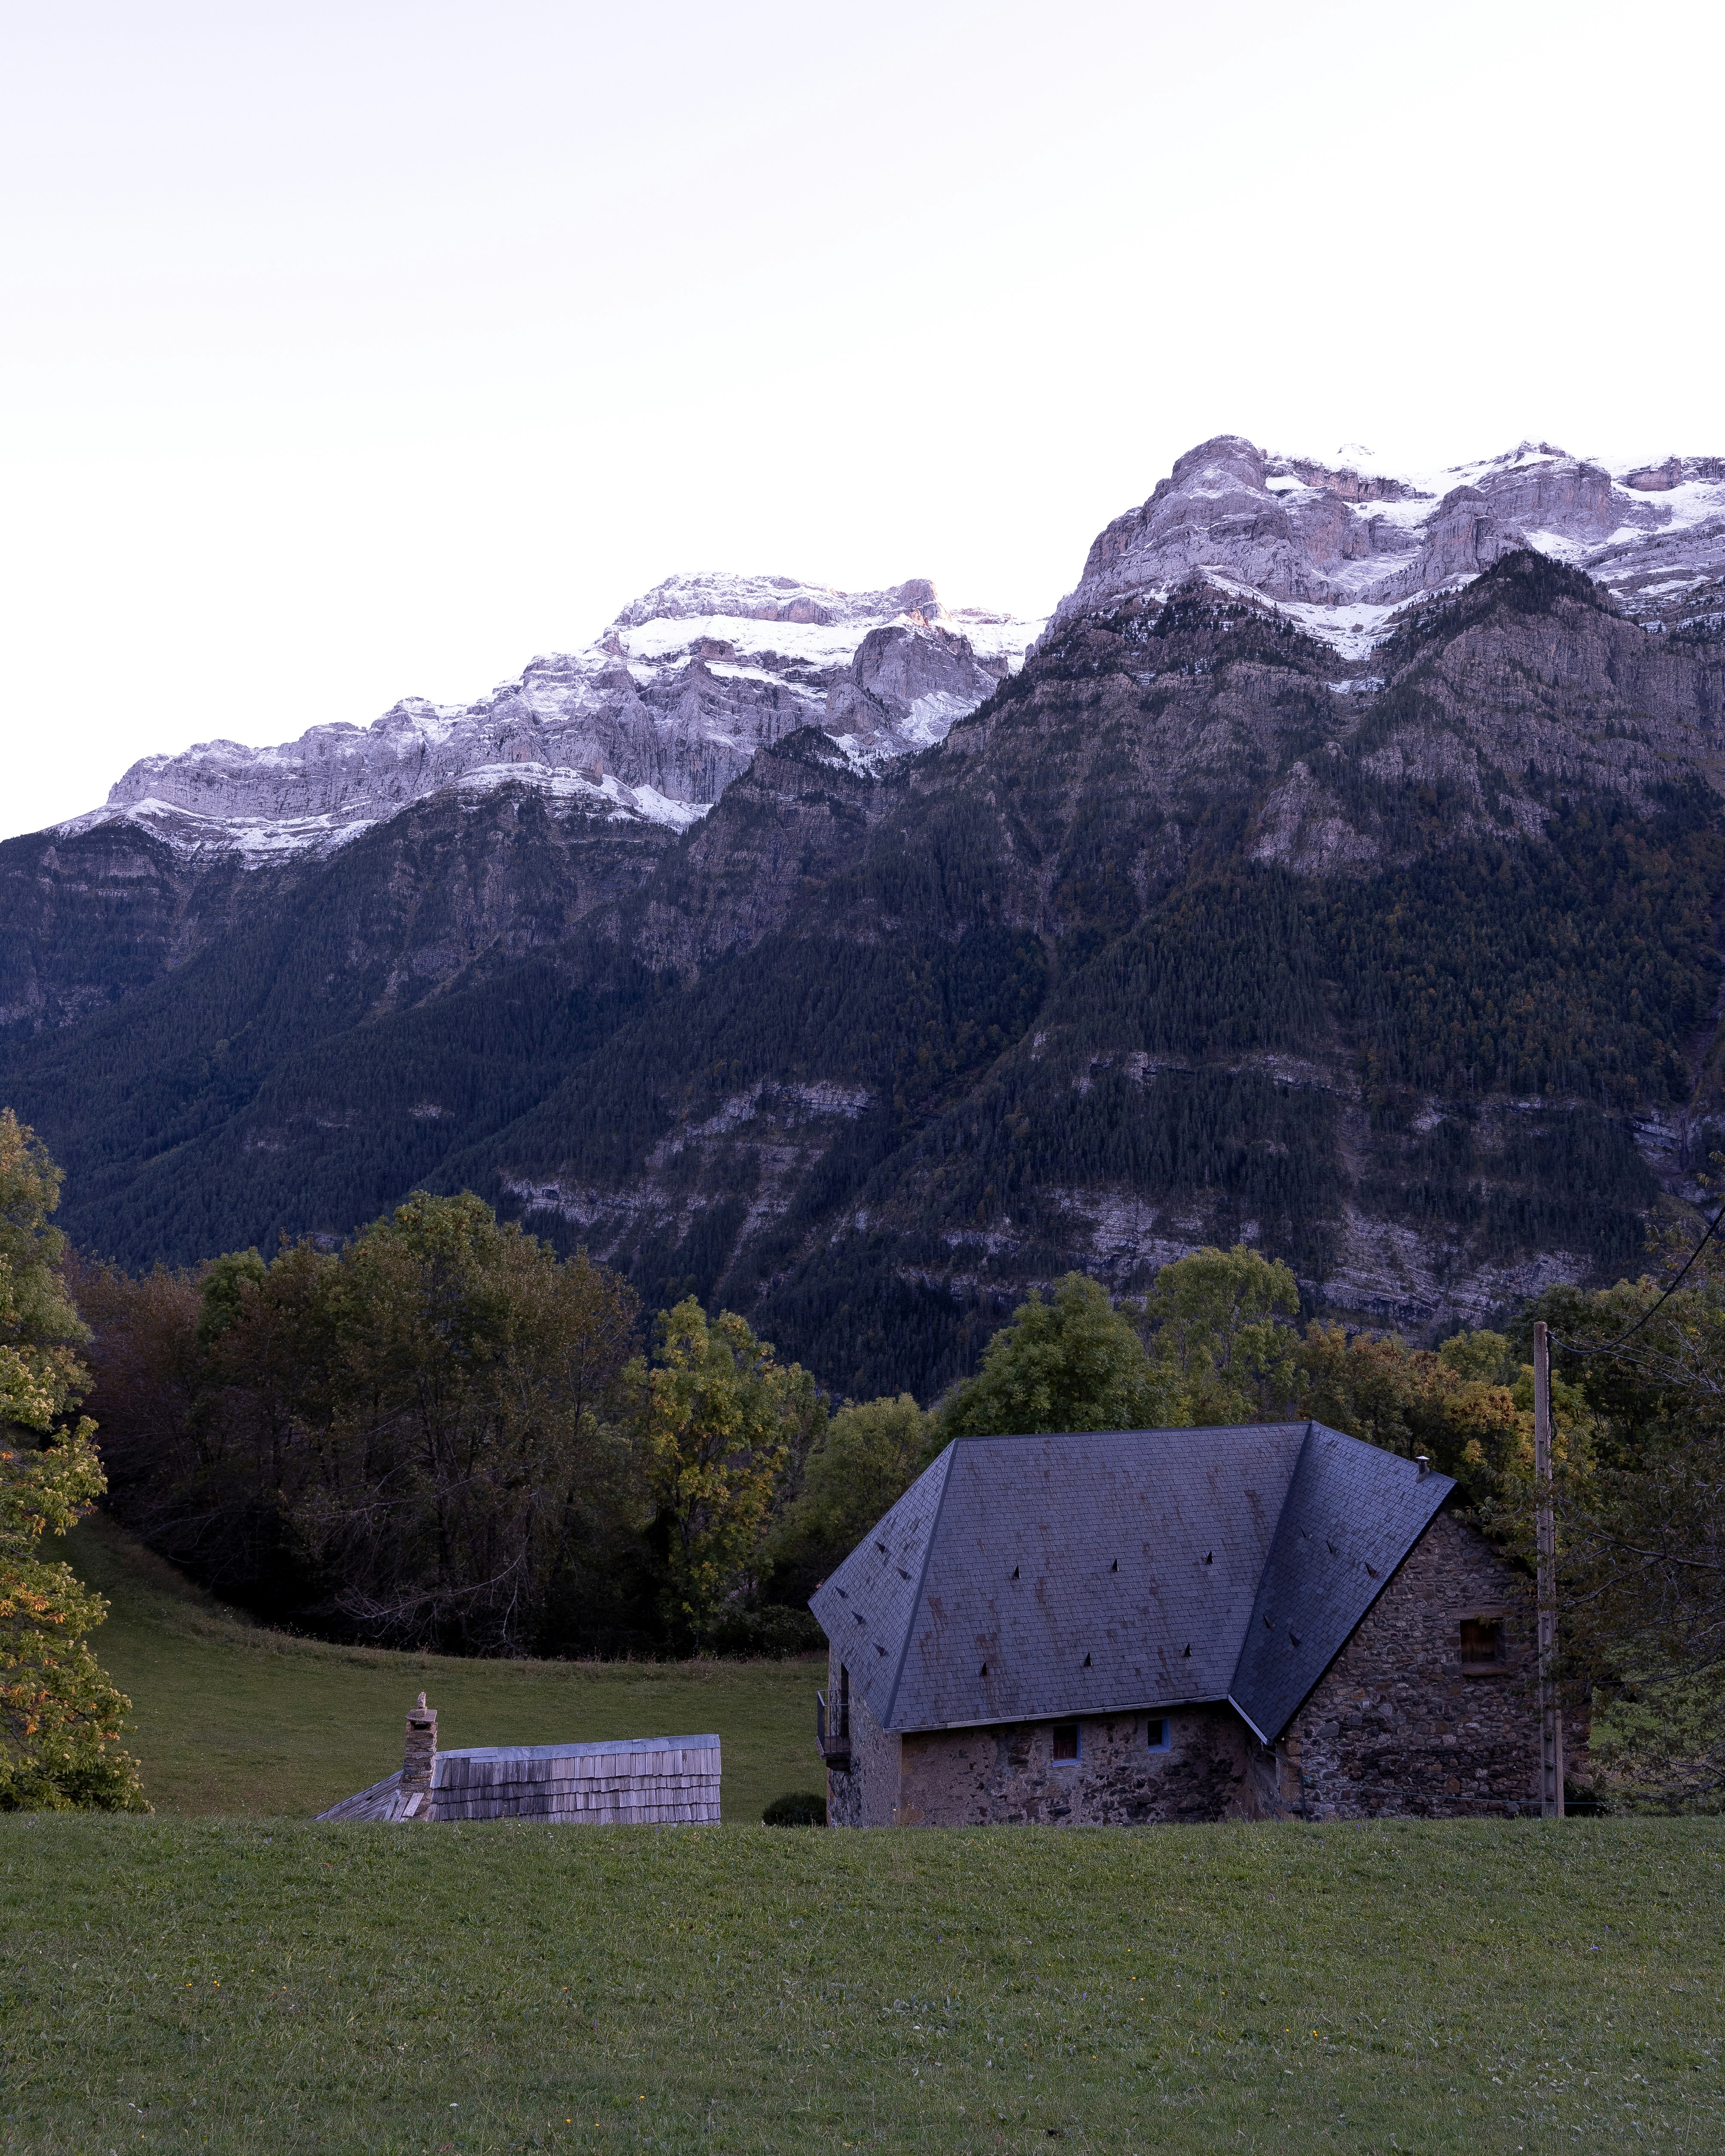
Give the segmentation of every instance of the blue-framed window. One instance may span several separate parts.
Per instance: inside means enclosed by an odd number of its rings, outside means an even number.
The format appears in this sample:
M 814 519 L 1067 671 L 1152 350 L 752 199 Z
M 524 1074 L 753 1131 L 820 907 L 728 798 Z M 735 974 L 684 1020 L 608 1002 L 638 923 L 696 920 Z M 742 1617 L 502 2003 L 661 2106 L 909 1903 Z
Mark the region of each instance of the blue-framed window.
M 1151 1717 L 1148 1722 L 1147 1737 L 1147 1748 L 1158 1752 L 1169 1752 L 1172 1743 L 1172 1722 L 1168 1717 Z
M 1082 1757 L 1081 1726 L 1077 1721 L 1053 1723 L 1052 1727 L 1052 1757 L 1055 1763 L 1076 1763 Z

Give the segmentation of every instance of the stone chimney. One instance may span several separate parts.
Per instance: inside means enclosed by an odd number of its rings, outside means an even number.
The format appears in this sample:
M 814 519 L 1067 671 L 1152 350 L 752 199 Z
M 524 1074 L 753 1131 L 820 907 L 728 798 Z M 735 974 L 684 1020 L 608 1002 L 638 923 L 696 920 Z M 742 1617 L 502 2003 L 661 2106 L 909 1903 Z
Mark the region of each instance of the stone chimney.
M 437 1711 L 427 1706 L 425 1693 L 418 1694 L 417 1705 L 409 1710 L 407 1717 L 402 1787 L 404 1792 L 421 1791 L 430 1792 L 437 1751 Z

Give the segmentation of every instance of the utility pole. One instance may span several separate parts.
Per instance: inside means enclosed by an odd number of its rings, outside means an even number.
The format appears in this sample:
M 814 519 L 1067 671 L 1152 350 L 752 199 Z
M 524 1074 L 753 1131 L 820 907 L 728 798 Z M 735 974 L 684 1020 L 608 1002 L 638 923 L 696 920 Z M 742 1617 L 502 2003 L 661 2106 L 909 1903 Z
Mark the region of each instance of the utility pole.
M 1548 1335 L 1546 1322 L 1537 1321 L 1533 1328 L 1538 1699 L 1540 1725 L 1540 1801 L 1543 1817 L 1561 1819 L 1565 1816 L 1562 1717 L 1554 1676 L 1557 1652 L 1556 1620 L 1556 1542 L 1553 1491 Z

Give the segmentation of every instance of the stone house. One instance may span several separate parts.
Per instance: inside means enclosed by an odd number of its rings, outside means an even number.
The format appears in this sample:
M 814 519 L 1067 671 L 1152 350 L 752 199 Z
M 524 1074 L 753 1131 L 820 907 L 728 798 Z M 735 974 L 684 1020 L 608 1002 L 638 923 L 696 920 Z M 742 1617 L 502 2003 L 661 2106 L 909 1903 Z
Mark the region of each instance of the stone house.
M 962 1439 L 948 1446 L 810 1599 L 829 1644 L 829 1682 L 818 1719 L 832 1825 L 1129 1824 L 1240 1818 L 1512 1815 L 1538 1807 L 1532 1594 L 1523 1574 L 1455 1510 L 1450 1479 L 1313 1422 L 1228 1428 Z

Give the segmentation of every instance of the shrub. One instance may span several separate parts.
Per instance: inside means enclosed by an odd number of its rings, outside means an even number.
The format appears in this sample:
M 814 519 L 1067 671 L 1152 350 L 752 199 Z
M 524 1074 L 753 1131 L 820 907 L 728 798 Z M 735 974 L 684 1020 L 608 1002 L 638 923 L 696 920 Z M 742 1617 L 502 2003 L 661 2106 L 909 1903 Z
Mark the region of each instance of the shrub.
M 773 1826 L 827 1826 L 827 1804 L 824 1796 L 813 1792 L 795 1792 L 777 1797 L 764 1809 L 762 1823 Z

